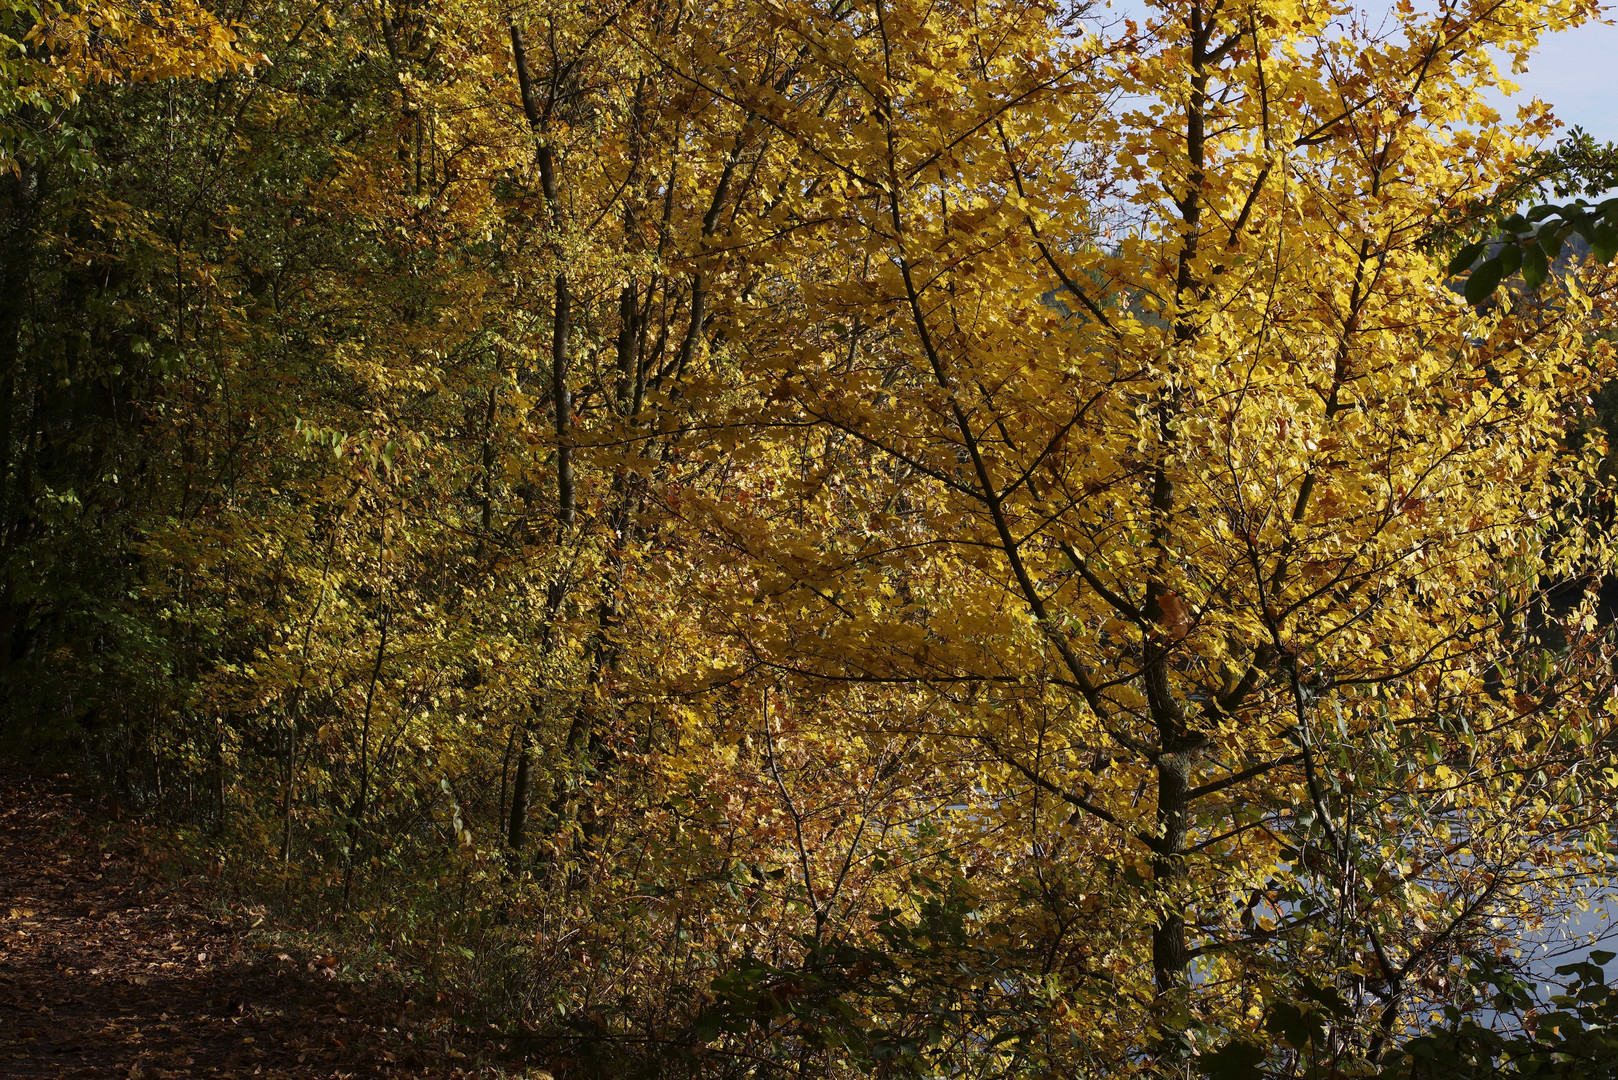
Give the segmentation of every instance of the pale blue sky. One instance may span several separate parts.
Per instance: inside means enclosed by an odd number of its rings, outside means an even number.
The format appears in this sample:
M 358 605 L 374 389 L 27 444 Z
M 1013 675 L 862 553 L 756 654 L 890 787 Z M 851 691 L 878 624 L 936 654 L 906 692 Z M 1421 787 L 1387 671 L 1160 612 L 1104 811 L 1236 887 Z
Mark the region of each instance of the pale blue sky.
M 1568 128 L 1578 124 L 1602 142 L 1618 141 L 1618 26 L 1592 23 L 1578 29 L 1549 36 L 1530 60 L 1528 73 L 1511 77 L 1523 87 L 1519 99 L 1537 96 L 1553 105 L 1556 115 Z M 1139 0 L 1103 0 L 1107 17 L 1143 17 L 1145 5 Z M 1386 11 L 1392 7 L 1393 0 L 1356 0 L 1363 10 Z M 1609 0 L 1609 16 L 1618 16 L 1618 0 Z M 1418 7 L 1429 6 L 1432 0 L 1415 0 Z M 1506 57 L 1501 70 L 1509 72 L 1510 60 Z M 1500 109 L 1505 103 L 1503 99 L 1492 102 Z
M 1559 119 L 1569 126 L 1581 125 L 1601 142 L 1618 141 L 1618 27 L 1607 25 L 1587 25 L 1578 29 L 1549 37 L 1530 60 L 1528 73 L 1514 77 L 1523 87 L 1522 97 L 1536 96 L 1552 104 Z

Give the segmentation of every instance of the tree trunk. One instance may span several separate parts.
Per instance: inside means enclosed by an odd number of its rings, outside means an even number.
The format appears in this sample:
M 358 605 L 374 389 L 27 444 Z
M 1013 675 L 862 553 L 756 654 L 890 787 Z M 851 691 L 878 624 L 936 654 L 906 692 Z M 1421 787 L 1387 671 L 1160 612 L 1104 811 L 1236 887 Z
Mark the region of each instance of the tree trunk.
M 511 809 L 507 837 L 509 870 L 514 875 L 520 873 L 532 779 L 532 758 L 526 731 L 520 735 L 521 745 L 513 782 Z
M 14 404 L 21 361 L 21 337 L 28 277 L 33 263 L 33 219 L 38 200 L 38 171 L 29 161 L 19 159 L 17 171 L 0 179 L 0 191 L 5 192 L 0 207 L 3 229 L 0 233 L 0 554 L 8 553 L 20 528 L 19 515 L 24 487 L 20 480 L 21 462 L 14 458 Z M 0 591 L 0 671 L 24 652 L 20 646 L 22 606 L 15 604 L 12 586 L 8 580 Z
M 1189 789 L 1189 766 L 1183 754 L 1172 753 L 1163 755 L 1158 764 L 1158 808 L 1159 846 L 1152 861 L 1154 880 L 1162 906 L 1152 932 L 1152 961 L 1158 994 L 1167 994 L 1186 985 L 1189 960 L 1184 916 L 1175 905 L 1174 891 L 1186 874 L 1183 856 L 1187 833 L 1187 796 Z

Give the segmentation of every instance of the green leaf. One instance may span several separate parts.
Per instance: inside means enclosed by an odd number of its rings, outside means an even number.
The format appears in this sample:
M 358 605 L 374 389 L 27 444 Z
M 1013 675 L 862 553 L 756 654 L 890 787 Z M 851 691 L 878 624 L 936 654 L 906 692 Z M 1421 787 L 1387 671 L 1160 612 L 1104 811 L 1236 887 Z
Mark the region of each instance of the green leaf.
M 1518 243 L 1507 243 L 1496 257 L 1500 260 L 1502 267 L 1502 279 L 1506 278 L 1516 272 L 1522 265 L 1524 250 Z
M 1536 289 L 1545 283 L 1548 275 L 1548 265 L 1545 251 L 1537 244 L 1526 249 L 1522 259 L 1522 275 L 1525 282 L 1530 288 Z
M 1257 1075 L 1257 1068 L 1267 1055 L 1264 1048 L 1256 1044 L 1242 1041 L 1233 1041 L 1215 1051 L 1201 1056 L 1198 1060 L 1198 1064 L 1205 1075 L 1214 1080 L 1249 1080 Z
M 1318 1016 L 1289 1002 L 1281 1002 L 1272 1006 L 1266 1021 L 1266 1030 L 1273 1034 L 1279 1034 L 1296 1049 L 1303 1049 L 1310 1043 L 1317 1040 L 1323 1029 L 1323 1024 Z
M 1449 263 L 1446 272 L 1446 276 L 1454 276 L 1468 269 L 1484 251 L 1486 246 L 1484 242 L 1474 242 L 1466 245 L 1459 250 Z
M 1538 237 L 1539 245 L 1548 260 L 1554 262 L 1559 255 L 1566 235 L 1564 224 L 1548 224 L 1541 228 Z
M 1335 986 L 1317 984 L 1312 979 L 1304 978 L 1301 990 L 1304 996 L 1326 1007 L 1334 1016 L 1345 1017 L 1352 1014 L 1352 1007 Z
M 1618 229 L 1606 224 L 1601 224 L 1594 227 L 1591 239 L 1592 254 L 1599 263 L 1604 264 L 1610 263 L 1618 252 Z
M 1483 303 L 1492 295 L 1503 277 L 1501 261 L 1497 257 L 1489 259 L 1473 270 L 1466 282 L 1464 293 L 1467 302 L 1475 306 Z

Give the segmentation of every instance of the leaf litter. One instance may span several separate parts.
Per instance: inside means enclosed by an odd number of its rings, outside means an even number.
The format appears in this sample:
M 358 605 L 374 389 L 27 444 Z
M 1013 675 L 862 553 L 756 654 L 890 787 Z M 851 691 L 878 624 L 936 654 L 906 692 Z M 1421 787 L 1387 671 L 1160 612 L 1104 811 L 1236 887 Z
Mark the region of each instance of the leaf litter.
M 273 1080 L 347 1080 L 351 1078 L 490 1078 L 509 1074 L 478 1059 L 500 1048 L 479 1046 L 472 1035 L 441 1018 L 414 1014 L 410 1004 L 380 989 L 343 979 L 336 956 L 317 954 L 302 958 L 264 946 L 263 916 L 240 901 L 227 901 L 205 874 L 189 874 L 171 882 L 159 867 L 141 827 L 106 822 L 62 781 L 0 769 L 0 1075 L 17 1079 L 85 1077 L 151 1080 L 196 1076 Z

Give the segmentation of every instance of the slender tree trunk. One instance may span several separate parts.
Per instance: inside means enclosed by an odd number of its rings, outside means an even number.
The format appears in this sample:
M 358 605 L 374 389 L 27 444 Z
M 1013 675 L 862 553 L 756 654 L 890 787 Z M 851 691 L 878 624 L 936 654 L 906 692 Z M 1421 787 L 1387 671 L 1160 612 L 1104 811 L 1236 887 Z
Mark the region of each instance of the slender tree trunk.
M 216 736 L 213 749 L 214 772 L 215 832 L 222 835 L 227 825 L 226 780 L 225 763 L 223 751 L 224 745 L 224 722 L 221 718 L 216 724 Z
M 1152 932 L 1154 980 L 1159 994 L 1167 994 L 1185 985 L 1189 960 L 1184 916 L 1175 905 L 1177 888 L 1186 876 L 1183 854 L 1187 835 L 1187 793 L 1189 789 L 1189 767 L 1180 754 L 1166 754 L 1158 768 L 1158 822 L 1161 846 L 1153 859 L 1154 883 L 1160 892 L 1162 906 Z
M 481 528 L 477 550 L 477 561 L 481 566 L 485 557 L 492 530 L 494 493 L 494 470 L 495 462 L 494 427 L 497 416 L 497 386 L 491 385 L 488 391 L 484 422 L 484 442 L 481 461 L 482 485 Z
M 507 838 L 508 852 L 508 866 L 514 875 L 520 873 L 532 779 L 532 762 L 526 729 L 519 734 L 521 745 L 512 786 L 511 807 Z
M 552 388 L 557 449 L 557 470 L 558 520 L 565 529 L 574 525 L 576 516 L 576 496 L 571 441 L 571 401 L 568 380 L 568 339 L 571 329 L 571 297 L 566 276 L 558 273 L 555 279 L 555 302 L 553 322 Z
M 20 528 L 19 515 L 23 485 L 20 480 L 21 461 L 14 456 L 14 416 L 18 377 L 21 366 L 21 331 L 24 319 L 27 284 L 34 256 L 33 230 L 39 180 L 36 166 L 22 159 L 15 172 L 0 179 L 0 192 L 5 193 L 0 208 L 4 228 L 0 236 L 0 554 L 8 553 Z M 21 612 L 15 603 L 12 585 L 8 579 L 0 591 L 0 670 L 4 670 L 20 654 Z
M 285 735 L 286 745 L 282 806 L 283 830 L 281 849 L 281 859 L 284 865 L 290 863 L 292 850 L 293 814 L 293 799 L 295 768 L 295 739 L 296 723 L 295 718 L 289 718 Z
M 555 276 L 551 368 L 551 385 L 555 426 L 559 538 L 574 527 L 576 519 L 576 495 L 571 440 L 571 400 L 569 384 L 569 340 L 572 322 L 572 298 L 567 276 L 559 269 Z M 563 249 L 559 241 L 564 221 L 558 195 L 555 155 L 549 141 L 548 121 L 555 98 L 554 78 L 543 109 L 539 103 L 521 30 L 512 22 L 508 28 L 524 114 L 531 131 L 540 141 L 535 157 L 553 231 L 553 246 L 560 268 Z M 532 785 L 531 731 L 526 723 L 519 734 L 521 744 L 513 786 L 511 812 L 507 830 L 508 860 L 514 872 L 521 864 Z M 559 616 L 563 598 L 559 582 L 553 585 L 547 613 L 552 623 Z M 554 643 L 554 634 L 548 630 L 543 648 L 547 653 Z
M 369 751 L 375 695 L 384 661 L 389 629 L 389 613 L 385 607 L 381 614 L 379 643 L 372 671 L 368 682 L 362 726 L 359 791 L 350 812 L 348 864 L 345 873 L 343 892 L 344 906 L 348 901 L 355 865 L 358 860 L 361 841 L 361 822 L 368 809 L 370 789 L 370 770 Z
M 1189 958 L 1185 920 L 1179 908 L 1178 886 L 1185 876 L 1184 856 L 1187 842 L 1192 763 L 1205 738 L 1189 730 L 1181 703 L 1175 699 L 1168 675 L 1168 659 L 1175 640 L 1169 601 L 1176 601 L 1165 582 L 1173 561 L 1168 542 L 1168 523 L 1175 511 L 1175 488 L 1166 458 L 1156 469 L 1151 497 L 1154 547 L 1158 550 L 1157 568 L 1147 586 L 1146 611 L 1164 633 L 1158 642 L 1147 641 L 1142 680 L 1159 737 L 1157 835 L 1152 868 L 1161 906 L 1152 934 L 1154 982 L 1161 996 L 1187 986 Z M 1206 64 L 1212 29 L 1197 6 L 1189 11 L 1193 73 L 1187 105 L 1186 146 L 1190 165 L 1184 197 L 1176 202 L 1184 224 L 1174 298 L 1182 305 L 1194 300 L 1202 288 L 1192 269 L 1198 252 L 1205 153 Z M 1158 439 L 1166 449 L 1179 439 L 1176 423 L 1182 404 L 1178 389 L 1165 389 L 1157 404 Z M 1177 342 L 1190 343 L 1199 336 L 1199 328 L 1177 312 L 1174 333 Z

